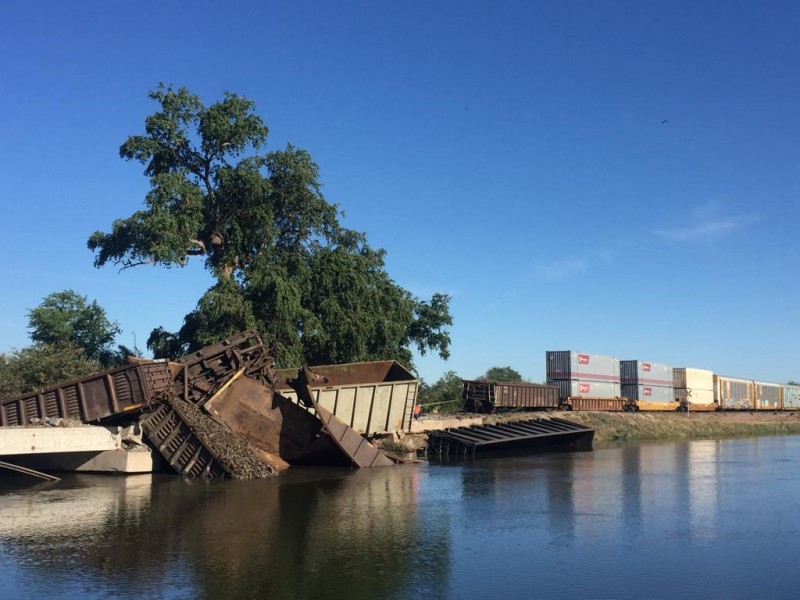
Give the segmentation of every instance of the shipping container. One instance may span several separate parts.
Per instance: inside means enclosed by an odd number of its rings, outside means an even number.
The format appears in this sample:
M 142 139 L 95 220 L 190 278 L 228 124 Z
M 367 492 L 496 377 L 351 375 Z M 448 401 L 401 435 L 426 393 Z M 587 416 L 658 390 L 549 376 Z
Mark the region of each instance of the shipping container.
M 173 376 L 166 361 L 143 361 L 60 384 L 42 391 L 0 401 L 0 426 L 28 425 L 32 419 L 57 418 L 79 420 L 85 423 L 91 423 L 122 414 L 132 415 L 141 408 L 170 396 L 174 393 Z
M 756 410 L 780 410 L 782 407 L 782 386 L 779 384 L 760 382 L 754 382 L 755 401 L 754 406 Z
M 753 381 L 744 379 L 721 376 L 715 376 L 715 392 L 717 401 L 721 409 L 734 410 L 750 410 L 754 409 L 754 385 Z
M 548 380 L 548 385 L 555 386 L 559 388 L 559 395 L 562 399 L 568 397 L 618 398 L 622 396 L 619 382 L 601 382 L 577 380 L 573 379 L 571 380 Z
M 800 385 L 790 385 L 788 384 L 783 386 L 783 399 L 782 406 L 784 410 L 791 410 L 800 409 Z
M 622 384 L 621 389 L 622 395 L 630 400 L 637 402 L 639 410 L 674 410 L 678 408 L 680 404 L 675 397 L 674 388 L 671 386 L 655 386 L 643 384 Z
M 548 382 L 552 380 L 578 380 L 592 382 L 601 382 L 620 383 L 619 361 L 616 357 L 569 351 L 546 351 L 546 370 Z
M 684 367 L 673 369 L 673 384 L 675 388 L 676 399 L 685 403 L 689 402 L 690 410 L 716 410 L 718 406 L 715 401 L 714 373 L 708 370 Z
M 370 362 L 310 367 L 310 371 L 324 378 L 324 382 L 309 382 L 316 401 L 343 422 L 360 433 L 368 435 L 379 433 L 410 430 L 419 381 L 405 367 L 394 361 L 376 361 Z M 298 369 L 283 369 L 276 372 L 277 381 L 276 392 L 297 403 L 297 394 L 285 381 L 289 378 L 297 378 Z
M 463 380 L 462 387 L 462 399 L 464 403 L 464 409 L 469 412 L 489 412 L 498 408 L 529 408 L 550 409 L 559 407 L 559 390 L 556 386 L 528 383 L 502 383 L 486 381 L 477 381 Z
M 625 360 L 620 362 L 620 379 L 622 384 L 647 385 L 673 388 L 673 370 L 671 366 L 663 364 L 654 363 L 638 360 Z

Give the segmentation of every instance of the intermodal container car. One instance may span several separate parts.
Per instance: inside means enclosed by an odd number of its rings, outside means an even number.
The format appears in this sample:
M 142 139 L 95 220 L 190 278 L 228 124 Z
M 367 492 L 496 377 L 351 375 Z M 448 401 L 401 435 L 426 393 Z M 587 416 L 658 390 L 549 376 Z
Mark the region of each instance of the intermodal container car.
M 667 365 L 638 360 L 625 360 L 620 362 L 620 375 L 622 387 L 622 395 L 636 402 L 638 410 L 664 410 L 669 411 L 677 409 L 680 405 L 675 396 L 673 382 L 673 370 L 671 366 Z

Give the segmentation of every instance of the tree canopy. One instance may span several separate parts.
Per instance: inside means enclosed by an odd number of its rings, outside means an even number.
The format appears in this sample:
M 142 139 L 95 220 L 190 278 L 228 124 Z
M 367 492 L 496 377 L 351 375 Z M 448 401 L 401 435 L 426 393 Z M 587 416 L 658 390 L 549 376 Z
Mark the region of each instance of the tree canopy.
M 118 324 L 109 320 L 104 309 L 95 301 L 89 302 L 86 296 L 82 296 L 73 290 L 66 290 L 48 295 L 39 306 L 28 311 L 30 339 L 36 344 L 53 348 L 72 347 L 82 350 L 88 359 L 99 362 L 102 366 L 109 366 L 116 362 L 117 356 L 113 348 L 114 339 L 121 331 Z
M 99 371 L 103 368 L 98 361 L 87 357 L 83 349 L 67 342 L 59 346 L 47 344 L 34 345 L 23 349 L 0 355 L 0 399 L 10 398 L 47 388 L 68 380 L 77 379 Z
M 197 348 L 248 327 L 257 327 L 268 342 L 277 345 L 279 365 L 288 366 L 393 358 L 410 365 L 413 345 L 422 353 L 435 350 L 445 359 L 449 354 L 449 296 L 437 293 L 428 300 L 419 299 L 395 283 L 385 270 L 383 250 L 370 248 L 364 234 L 342 227 L 337 205 L 328 202 L 322 194 L 318 167 L 307 152 L 290 145 L 281 150 L 265 151 L 268 129 L 248 99 L 226 91 L 222 100 L 208 106 L 187 89 L 161 85 L 149 95 L 161 108 L 145 120 L 145 134 L 131 136 L 120 147 L 121 158 L 141 162 L 151 183 L 142 210 L 114 222 L 109 233 L 95 232 L 87 241 L 98 267 L 111 263 L 123 269 L 143 264 L 183 267 L 192 256 L 201 257 L 215 281 L 177 332 L 156 328 L 147 343 L 157 356 L 172 356 Z
M 463 382 L 460 376 L 454 371 L 447 371 L 435 383 L 430 385 L 421 380 L 418 398 L 418 402 L 426 411 L 445 412 L 455 412 L 459 411 L 463 408 L 462 395 Z
M 510 366 L 501 367 L 496 366 L 488 369 L 482 378 L 488 381 L 512 383 L 520 382 L 524 381 L 522 375 Z

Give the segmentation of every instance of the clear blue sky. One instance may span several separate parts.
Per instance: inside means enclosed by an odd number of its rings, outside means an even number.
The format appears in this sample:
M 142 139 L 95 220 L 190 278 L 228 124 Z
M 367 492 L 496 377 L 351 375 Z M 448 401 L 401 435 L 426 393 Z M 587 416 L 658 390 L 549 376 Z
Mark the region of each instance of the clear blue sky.
M 371 245 L 387 249 L 387 269 L 397 282 L 423 298 L 438 290 L 452 295 L 452 358 L 420 357 L 419 373 L 430 382 L 450 368 L 466 379 L 479 376 L 489 367 L 510 365 L 532 380 L 543 380 L 546 349 L 569 349 L 709 369 L 727 375 L 774 381 L 800 379 L 798 249 L 800 149 L 800 2 L 533 2 L 404 2 L 3 2 L 0 6 L 0 255 L 0 350 L 28 345 L 26 312 L 51 292 L 71 288 L 98 301 L 124 330 L 118 341 L 143 347 L 152 327 L 175 329 L 211 281 L 197 263 L 185 269 L 94 269 L 87 236 L 140 209 L 148 184 L 140 165 L 119 159 L 118 147 L 157 108 L 145 95 L 160 82 L 187 86 L 210 104 L 226 89 L 250 97 L 269 126 L 271 149 L 291 143 L 308 150 L 319 164 L 327 200 L 340 204 L 346 226 L 366 232 Z

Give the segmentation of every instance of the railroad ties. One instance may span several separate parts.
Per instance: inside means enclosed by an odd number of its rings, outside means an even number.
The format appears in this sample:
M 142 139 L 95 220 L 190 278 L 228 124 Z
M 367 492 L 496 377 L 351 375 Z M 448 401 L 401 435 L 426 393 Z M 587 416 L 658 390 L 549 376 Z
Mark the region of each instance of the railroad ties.
M 451 455 L 473 456 L 478 452 L 493 452 L 524 448 L 582 450 L 591 450 L 595 430 L 581 424 L 558 418 L 537 419 L 455 428 L 429 433 L 428 455 L 444 457 Z

